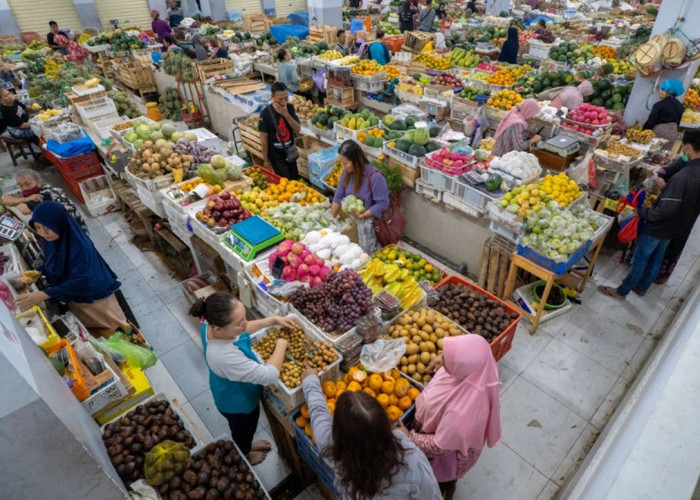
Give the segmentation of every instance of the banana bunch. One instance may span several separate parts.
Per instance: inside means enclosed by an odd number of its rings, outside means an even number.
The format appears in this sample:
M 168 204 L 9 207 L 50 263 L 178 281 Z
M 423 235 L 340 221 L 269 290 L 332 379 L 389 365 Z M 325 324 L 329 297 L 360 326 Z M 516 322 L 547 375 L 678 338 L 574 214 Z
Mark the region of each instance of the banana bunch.
M 340 59 L 336 60 L 337 63 L 344 66 L 348 66 L 353 65 L 359 62 L 360 61 L 359 57 L 354 55 L 349 55 L 351 56 L 346 56 Z
M 44 73 L 47 79 L 53 80 L 56 78 L 57 74 L 62 68 L 62 64 L 58 62 L 54 59 L 49 59 L 44 66 Z
M 372 259 L 365 267 L 358 271 L 364 282 L 372 291 L 375 294 L 382 290 L 386 290 L 397 298 L 401 303 L 401 308 L 406 309 L 412 306 L 423 297 L 423 292 L 407 268 L 401 268 L 395 264 L 388 264 L 376 259 Z

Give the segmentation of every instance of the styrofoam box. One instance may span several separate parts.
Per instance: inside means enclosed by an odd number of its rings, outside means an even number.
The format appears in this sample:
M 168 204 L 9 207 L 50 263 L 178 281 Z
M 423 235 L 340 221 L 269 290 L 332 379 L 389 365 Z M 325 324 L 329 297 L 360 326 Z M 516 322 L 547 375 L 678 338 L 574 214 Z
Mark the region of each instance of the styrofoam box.
M 201 144 L 210 149 L 214 151 L 218 154 L 222 154 L 221 140 L 214 134 L 205 128 L 200 128 L 196 129 L 188 130 L 188 133 L 192 133 L 196 135 L 198 139 L 198 144 Z

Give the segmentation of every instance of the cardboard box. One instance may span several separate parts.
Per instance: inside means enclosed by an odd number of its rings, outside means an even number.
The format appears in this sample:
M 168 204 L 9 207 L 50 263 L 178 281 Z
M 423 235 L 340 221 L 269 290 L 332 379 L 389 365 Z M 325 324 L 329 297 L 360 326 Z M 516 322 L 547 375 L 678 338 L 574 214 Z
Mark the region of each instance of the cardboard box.
M 125 397 L 94 414 L 93 418 L 97 421 L 99 425 L 103 425 L 125 413 L 134 407 L 155 394 L 143 370 L 128 363 L 124 363 L 120 368 L 122 372 L 132 386 L 132 391 Z

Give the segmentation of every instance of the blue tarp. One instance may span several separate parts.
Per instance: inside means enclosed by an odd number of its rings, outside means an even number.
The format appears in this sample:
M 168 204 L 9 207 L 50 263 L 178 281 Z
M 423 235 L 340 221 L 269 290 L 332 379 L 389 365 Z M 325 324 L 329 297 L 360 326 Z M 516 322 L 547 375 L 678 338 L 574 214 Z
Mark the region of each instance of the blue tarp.
M 526 21 L 522 24 L 527 27 L 528 27 L 532 25 L 536 25 L 539 21 L 541 19 L 542 19 L 548 24 L 555 24 L 554 20 L 546 16 L 541 15 L 531 20 Z
M 300 39 L 304 39 L 308 37 L 309 33 L 308 27 L 296 25 L 274 25 L 270 27 L 270 32 L 279 44 L 285 43 L 287 37 L 297 37 Z
M 295 11 L 290 13 L 287 17 L 293 25 L 299 25 L 309 27 L 309 17 L 307 11 Z
M 66 158 L 72 157 L 91 152 L 95 149 L 95 145 L 89 137 L 85 136 L 83 138 L 65 143 L 61 144 L 53 140 L 48 140 L 46 146 L 47 149 L 52 153 L 61 157 Z

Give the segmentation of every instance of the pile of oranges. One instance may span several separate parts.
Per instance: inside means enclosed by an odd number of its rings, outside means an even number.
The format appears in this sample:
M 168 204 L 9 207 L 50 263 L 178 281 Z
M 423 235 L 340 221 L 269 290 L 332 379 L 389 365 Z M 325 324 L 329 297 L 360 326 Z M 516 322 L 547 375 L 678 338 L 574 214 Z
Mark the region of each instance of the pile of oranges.
M 486 79 L 486 83 L 495 85 L 499 85 L 507 87 L 514 85 L 516 81 L 510 71 L 506 69 L 500 69 L 500 70 L 492 74 Z
M 684 108 L 694 110 L 696 110 L 700 104 L 700 96 L 697 90 L 693 88 L 689 88 L 685 96 L 683 103 Z
M 204 182 L 201 177 L 195 177 L 195 178 L 188 180 L 184 182 L 178 186 L 181 191 L 187 193 L 191 191 L 196 187 Z M 219 187 L 219 191 L 222 189 L 218 185 L 215 187 Z
M 357 136 L 358 142 L 365 143 L 366 136 L 371 136 L 375 138 L 379 138 L 380 139 L 384 137 L 386 133 L 386 131 L 378 127 L 374 127 L 368 130 L 358 132 Z
M 356 64 L 351 67 L 351 72 L 356 75 L 371 76 L 385 69 L 384 67 L 378 64 L 375 60 L 369 59 L 362 59 Z
M 396 67 L 391 65 L 386 65 L 382 68 L 386 71 L 388 81 L 389 80 L 399 77 L 401 73 L 400 74 L 400 70 Z
M 339 181 L 340 176 L 343 170 L 343 166 L 338 158 L 329 176 L 324 181 L 327 185 L 332 187 L 337 188 Z
M 285 202 L 295 202 L 303 206 L 324 202 L 326 198 L 316 191 L 301 182 L 285 178 L 281 178 L 279 184 L 268 184 L 267 188 L 263 190 L 256 186 L 252 190 L 246 191 L 238 195 L 242 205 L 252 213 L 258 215 L 264 214 L 266 210 Z
M 593 48 L 593 55 L 601 58 L 607 60 L 614 60 L 616 57 L 616 50 L 609 46 L 601 45 Z
M 336 399 L 345 391 L 364 391 L 376 399 L 384 409 L 390 421 L 395 422 L 401 418 L 406 410 L 410 408 L 419 394 L 419 390 L 411 386 L 407 378 L 403 377 L 397 368 L 383 374 L 367 372 L 354 365 L 343 378 L 332 381 L 326 381 L 321 384 L 331 416 L 335 411 Z M 304 430 L 307 435 L 313 438 L 311 431 L 308 407 L 305 403 L 301 408 L 301 415 L 295 419 L 295 423 Z
M 510 110 L 523 100 L 520 94 L 512 90 L 504 89 L 492 95 L 487 102 L 487 105 L 502 110 Z

